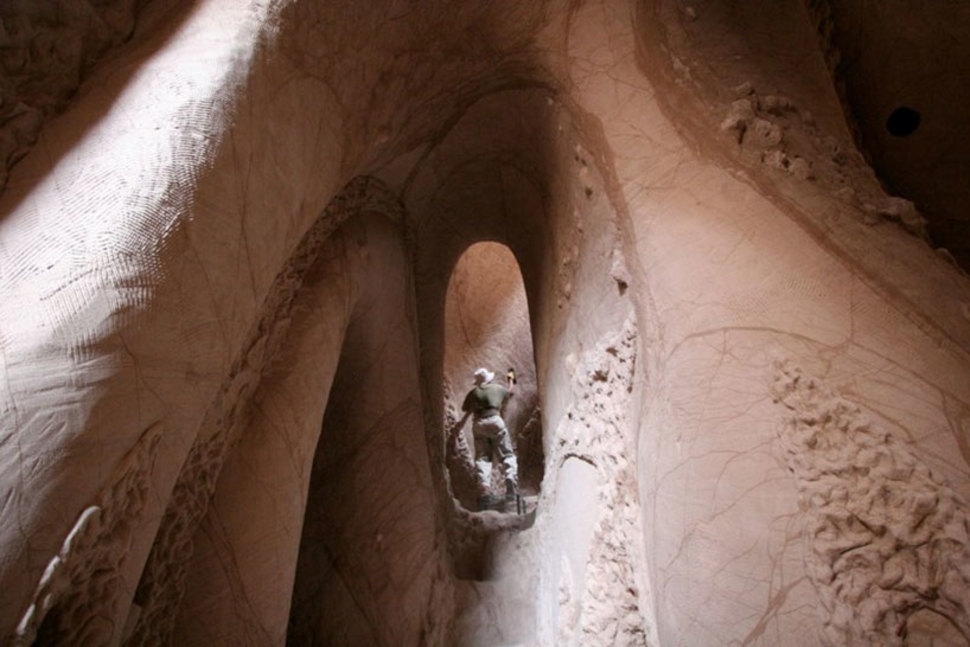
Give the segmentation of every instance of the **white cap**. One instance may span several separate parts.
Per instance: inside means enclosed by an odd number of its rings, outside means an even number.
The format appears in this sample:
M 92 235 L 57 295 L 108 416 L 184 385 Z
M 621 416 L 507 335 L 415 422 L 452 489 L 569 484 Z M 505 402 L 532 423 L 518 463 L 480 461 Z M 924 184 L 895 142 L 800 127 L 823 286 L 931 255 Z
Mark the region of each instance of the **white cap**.
M 476 384 L 484 384 L 488 383 L 492 381 L 494 377 L 494 373 L 485 368 L 479 368 L 474 372 L 474 376 Z

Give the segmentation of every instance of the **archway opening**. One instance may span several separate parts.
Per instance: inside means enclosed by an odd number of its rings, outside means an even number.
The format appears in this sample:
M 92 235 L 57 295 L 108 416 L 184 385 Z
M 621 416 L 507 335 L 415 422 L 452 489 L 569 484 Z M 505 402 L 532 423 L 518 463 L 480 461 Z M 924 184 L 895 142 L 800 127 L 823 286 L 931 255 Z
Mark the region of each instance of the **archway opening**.
M 402 228 L 379 213 L 362 212 L 335 232 L 344 236 L 355 290 L 335 374 L 326 399 L 319 438 L 313 457 L 294 581 L 287 636 L 287 645 L 420 645 L 428 623 L 439 625 L 442 608 L 426 608 L 439 577 L 432 481 L 421 409 L 410 270 Z
M 445 346 L 443 372 L 445 403 L 446 461 L 450 493 L 467 511 L 526 514 L 534 509 L 544 471 L 541 419 L 528 302 L 519 265 L 512 251 L 500 242 L 481 242 L 470 246 L 461 256 L 453 269 L 447 290 L 445 312 Z M 479 437 L 478 448 L 473 431 L 474 415 L 465 417 L 462 406 L 467 394 L 476 386 L 474 371 L 483 367 L 495 375 L 494 382 L 508 389 L 508 371 L 514 371 L 515 384 L 510 397 L 499 414 L 507 427 L 514 452 L 518 499 L 506 498 L 507 461 L 501 461 L 500 452 L 490 453 Z

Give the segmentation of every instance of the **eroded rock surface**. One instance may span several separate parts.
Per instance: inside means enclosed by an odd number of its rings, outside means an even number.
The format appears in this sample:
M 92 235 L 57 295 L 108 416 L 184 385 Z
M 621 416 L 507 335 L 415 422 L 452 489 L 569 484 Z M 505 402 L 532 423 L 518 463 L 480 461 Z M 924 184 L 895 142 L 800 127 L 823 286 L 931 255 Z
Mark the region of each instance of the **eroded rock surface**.
M 779 434 L 786 461 L 799 487 L 802 508 L 807 517 L 805 533 L 811 557 L 809 570 L 827 614 L 825 634 L 828 645 L 905 645 L 907 617 L 916 609 L 930 609 L 953 622 L 965 636 L 970 630 L 970 527 L 967 506 L 946 482 L 894 437 L 867 419 L 858 408 L 825 386 L 823 382 L 789 365 L 780 368 L 774 396 L 789 410 L 789 419 Z
M 354 645 L 904 645 L 967 646 L 970 572 L 970 287 L 965 270 L 962 94 L 968 86 L 957 35 L 967 11 L 949 2 L 912 9 L 847 0 L 756 2 L 637 0 L 442 3 L 202 0 L 191 2 L 9 2 L 0 9 L 0 421 L 0 642 L 5 644 Z M 521 389 L 510 411 L 530 501 L 525 514 L 474 510 L 467 438 L 453 432 L 472 369 L 518 369 Z M 955 63 L 946 80 L 923 73 L 942 59 Z

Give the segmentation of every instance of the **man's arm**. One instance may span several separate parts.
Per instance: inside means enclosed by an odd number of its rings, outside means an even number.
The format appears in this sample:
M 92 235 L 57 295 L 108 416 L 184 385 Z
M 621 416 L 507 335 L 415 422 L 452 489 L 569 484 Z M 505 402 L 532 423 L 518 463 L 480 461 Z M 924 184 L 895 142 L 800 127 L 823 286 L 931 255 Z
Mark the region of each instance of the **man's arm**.
M 465 397 L 462 406 L 462 410 L 468 413 L 472 412 L 475 404 L 473 396 L 473 390 L 468 392 Z
M 471 413 L 472 412 L 468 411 L 464 413 L 461 419 L 456 422 L 452 427 L 448 434 L 448 440 L 450 441 L 457 436 L 464 426 Z

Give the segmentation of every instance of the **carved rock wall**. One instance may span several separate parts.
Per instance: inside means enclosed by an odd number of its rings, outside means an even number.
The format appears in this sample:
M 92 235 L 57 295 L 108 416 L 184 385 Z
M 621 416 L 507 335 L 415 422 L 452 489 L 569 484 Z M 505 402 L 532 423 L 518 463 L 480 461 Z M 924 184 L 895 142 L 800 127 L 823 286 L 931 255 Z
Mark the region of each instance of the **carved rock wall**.
M 960 36 L 970 25 L 970 9 L 961 5 L 937 5 L 923 9 L 903 3 L 869 4 L 836 0 L 806 1 L 828 51 L 828 63 L 861 146 L 890 190 L 908 198 L 927 215 L 934 244 L 952 254 L 966 271 L 969 262 L 967 209 L 970 197 L 963 183 L 952 179 L 966 175 L 970 153 L 964 144 L 969 133 L 965 124 L 957 115 L 968 98 L 961 65 L 951 66 L 948 61 L 965 61 L 970 53 L 966 41 Z
M 24 0 L 13 0 L 0 7 L 0 43 L 3 53 L 0 57 L 0 188 L 6 184 L 9 170 L 35 143 L 44 121 L 64 109 L 93 63 L 109 49 L 127 40 L 133 32 L 138 12 L 145 0 L 119 0 L 104 2 L 91 2 L 87 0 L 61 0 L 40 4 Z
M 970 632 L 970 520 L 966 503 L 906 445 L 865 417 L 858 407 L 792 365 L 780 366 L 774 396 L 791 413 L 779 433 L 786 464 L 797 482 L 803 511 L 807 516 L 804 533 L 810 553 L 808 573 L 819 590 L 825 612 L 825 643 L 835 645 L 903 645 L 910 636 L 906 623 L 913 611 L 930 609 L 952 622 L 966 637 Z
M 965 644 L 970 289 L 964 276 L 924 238 L 922 217 L 911 203 L 888 194 L 854 147 L 811 18 L 801 2 L 739 3 L 648 1 L 428 3 L 203 0 L 190 6 L 145 7 L 136 36 L 91 77 L 64 113 L 48 122 L 0 195 L 0 503 L 6 523 L 0 524 L 0 641 L 88 639 L 96 644 L 281 644 L 286 641 L 405 644 L 674 645 Z M 533 367 L 544 467 L 536 511 L 522 517 L 470 512 L 453 499 L 446 472 L 446 434 L 463 391 L 459 377 L 485 357 Z M 446 354 L 448 282 L 462 252 L 481 240 L 506 244 L 522 272 L 532 346 L 490 338 L 479 356 Z
M 114 67 L 97 71 L 82 99 L 48 125 L 37 148 L 21 162 L 17 181 L 9 182 L 3 200 L 4 256 L 2 267 L 5 380 L 3 439 L 17 439 L 19 459 L 5 453 L 4 468 L 30 496 L 6 496 L 22 522 L 3 526 L 5 553 L 2 634 L 8 641 L 27 608 L 20 592 L 31 590 L 82 511 L 98 503 L 104 492 L 113 492 L 119 514 L 101 515 L 104 531 L 128 546 L 114 553 L 98 577 L 118 584 L 78 603 L 87 617 L 69 622 L 71 631 L 110 609 L 99 634 L 106 643 L 121 639 L 128 607 L 174 480 L 207 408 L 236 358 L 222 344 L 227 334 L 247 338 L 251 321 L 217 316 L 213 294 L 191 296 L 182 289 L 207 273 L 190 251 L 200 230 L 189 227 L 185 214 L 199 175 L 182 164 L 210 156 L 224 127 L 208 121 L 205 136 L 184 126 L 205 116 L 225 115 L 228 72 L 247 61 L 212 48 L 208 67 L 185 67 L 196 41 L 176 38 L 160 50 L 185 14 L 169 15 L 163 29 L 134 44 Z M 116 480 L 117 469 L 149 428 L 157 431 L 157 446 L 137 464 L 147 482 Z M 196 35 L 210 43 L 231 41 L 247 28 L 240 23 L 220 25 Z M 69 391 L 86 403 L 75 409 L 58 398 Z M 212 9 L 195 14 L 201 25 L 217 25 Z M 17 526 L 37 527 L 26 544 Z M 221 247 L 230 237 L 224 232 L 209 242 Z M 79 580 L 71 585 L 81 591 L 87 584 Z M 27 414 L 36 405 L 43 414 Z
M 356 235 L 365 261 L 357 277 L 360 293 L 350 320 L 313 461 L 295 581 L 287 638 L 292 644 L 446 644 L 450 601 L 449 580 L 441 577 L 445 567 L 444 541 L 435 523 L 432 481 L 422 422 L 410 277 L 400 227 L 392 228 L 383 216 L 365 214 Z M 207 614 L 199 614 L 199 623 L 204 623 Z
M 181 472 L 136 593 L 137 619 L 130 640 L 133 644 L 168 643 L 184 598 L 195 538 L 207 513 L 232 448 L 242 440 L 259 405 L 250 405 L 258 387 L 271 392 L 283 349 L 294 344 L 307 343 L 294 334 L 325 335 L 325 345 L 338 350 L 360 287 L 356 287 L 360 253 L 355 251 L 362 243 L 339 227 L 359 214 L 377 210 L 400 222 L 400 207 L 380 182 L 363 176 L 352 181 L 334 198 L 304 237 L 285 268 L 278 274 L 263 310 L 268 313 L 258 325 L 247 354 L 207 413 L 206 423 Z M 296 426 L 304 429 L 290 457 L 296 472 L 294 481 L 287 482 L 271 471 L 283 499 L 290 488 L 299 493 L 305 506 L 310 456 L 317 439 L 321 412 Z M 230 614 L 237 620 L 244 617 L 252 623 L 244 628 L 223 628 L 219 634 L 212 623 L 216 611 L 208 609 L 204 633 L 222 640 L 238 631 L 234 640 L 283 635 L 284 618 L 260 627 L 260 613 L 251 618 L 239 609 Z M 319 363 L 305 375 L 321 370 L 319 389 L 325 393 L 336 366 L 333 361 Z M 274 511 L 264 522 L 280 521 L 292 525 L 304 507 L 300 505 L 291 516 Z M 314 333 L 291 333 L 292 322 L 313 318 Z M 207 574 L 190 591 L 210 585 L 215 575 L 200 565 L 193 570 Z M 296 554 L 296 534 L 290 531 L 288 552 L 291 558 Z M 282 576 L 283 588 L 292 588 L 292 572 Z M 287 545 L 283 533 L 279 533 L 274 543 Z M 320 303 L 330 304 L 325 314 L 320 312 Z M 242 496 L 235 487 L 231 499 Z M 309 307 L 315 315 L 304 313 Z M 226 586 L 242 587 L 234 582 Z

